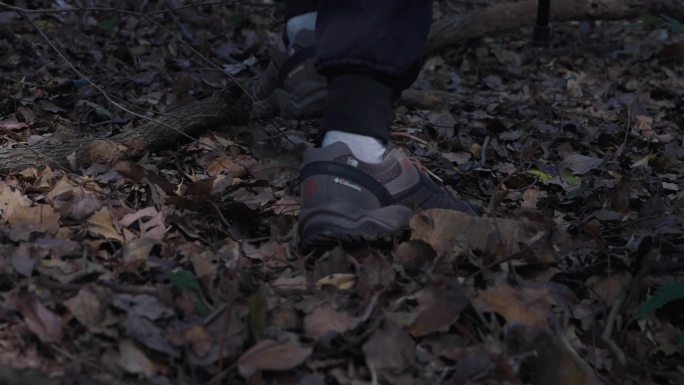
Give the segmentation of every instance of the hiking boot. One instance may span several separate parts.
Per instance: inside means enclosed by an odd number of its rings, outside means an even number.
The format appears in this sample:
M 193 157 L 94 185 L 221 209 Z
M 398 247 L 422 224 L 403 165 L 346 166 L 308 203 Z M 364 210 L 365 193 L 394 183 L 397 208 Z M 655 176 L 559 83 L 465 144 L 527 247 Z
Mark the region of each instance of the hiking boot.
M 371 242 L 384 239 L 407 228 L 414 210 L 434 208 L 452 209 L 476 215 L 476 211 L 466 203 L 455 199 L 446 188 L 436 183 L 398 148 L 390 148 L 380 163 L 364 163 L 354 156 L 348 146 L 340 141 L 324 147 L 305 150 L 301 173 L 301 185 L 302 205 L 299 224 L 300 239 L 303 247 L 322 246 L 340 243 Z
M 252 114 L 256 118 L 266 118 L 278 115 L 288 118 L 296 118 L 300 119 L 321 116 L 327 94 L 326 79 L 318 73 L 315 67 L 315 30 L 301 30 L 296 36 L 289 48 L 283 37 L 271 51 L 271 60 L 267 69 L 262 75 L 250 84 L 252 96 L 255 101 Z

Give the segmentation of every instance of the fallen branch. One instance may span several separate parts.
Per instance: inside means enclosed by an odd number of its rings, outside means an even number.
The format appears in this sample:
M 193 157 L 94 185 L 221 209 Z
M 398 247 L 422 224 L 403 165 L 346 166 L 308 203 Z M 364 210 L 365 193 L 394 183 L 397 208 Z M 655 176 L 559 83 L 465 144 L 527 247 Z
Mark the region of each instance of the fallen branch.
M 524 0 L 514 3 L 496 4 L 464 14 L 450 16 L 434 22 L 431 28 L 427 46 L 427 52 L 432 53 L 444 47 L 466 40 L 499 33 L 523 27 L 532 28 L 535 22 L 537 6 L 537 0 Z M 680 0 L 565 0 L 552 2 L 551 11 L 551 19 L 555 21 L 590 20 L 613 20 L 637 18 L 645 14 L 665 14 L 679 18 L 684 17 L 684 2 Z
M 174 110 L 172 115 L 163 115 L 152 121 L 148 121 L 135 129 L 126 131 L 109 137 L 97 138 L 86 137 L 64 142 L 48 139 L 33 146 L 8 149 L 0 149 L 0 173 L 20 170 L 27 167 L 40 167 L 46 164 L 69 165 L 72 156 L 77 166 L 86 167 L 93 163 L 112 164 L 119 160 L 140 157 L 146 152 L 168 148 L 177 143 L 186 136 L 200 133 L 212 128 L 220 128 L 230 124 L 242 124 L 248 120 L 250 103 L 241 91 L 234 88 L 227 91 L 216 93 L 202 100 L 198 100 Z

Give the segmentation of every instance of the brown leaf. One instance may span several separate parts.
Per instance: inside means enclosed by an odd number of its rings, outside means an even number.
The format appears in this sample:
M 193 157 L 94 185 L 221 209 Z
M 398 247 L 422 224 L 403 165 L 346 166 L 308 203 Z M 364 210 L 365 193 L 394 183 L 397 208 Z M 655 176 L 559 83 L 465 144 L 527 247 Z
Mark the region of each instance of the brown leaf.
M 193 325 L 192 327 L 185 331 L 183 335 L 186 342 L 190 343 L 194 352 L 199 356 L 205 356 L 211 349 L 214 338 L 212 335 L 207 332 L 205 328 L 200 325 Z
M 246 378 L 251 376 L 259 370 L 285 371 L 293 368 L 301 364 L 311 355 L 313 348 L 302 346 L 295 342 L 291 341 L 281 343 L 273 340 L 266 339 L 259 342 L 243 354 L 238 361 L 238 369 L 241 375 Z
M 392 322 L 386 321 L 382 327 L 375 331 L 368 341 L 362 347 L 368 367 L 383 374 L 386 372 L 392 374 L 398 374 L 402 372 L 407 368 L 412 367 L 416 361 L 416 350 L 415 345 L 409 334 Z
M 213 185 L 216 178 L 214 177 L 198 180 L 193 183 L 185 190 L 184 195 L 205 196 L 210 194 L 212 190 Z
M 346 313 L 337 311 L 331 304 L 324 304 L 316 309 L 305 317 L 304 322 L 304 327 L 306 335 L 311 338 L 317 340 L 329 335 L 337 333 L 343 333 L 355 327 L 357 322 L 353 317 Z
M 447 328 L 459 318 L 460 314 L 468 305 L 469 301 L 462 289 L 457 283 L 447 281 L 440 284 L 434 284 L 424 289 L 417 295 L 419 304 L 418 309 L 418 315 L 413 325 L 409 330 L 413 336 L 418 337 L 442 330 Z
M 108 300 L 106 290 L 100 286 L 92 285 L 86 285 L 78 291 L 78 293 L 64 302 L 64 304 L 73 316 L 83 325 L 91 331 L 98 331 L 102 323 L 105 319 L 105 314 L 108 304 Z
M 151 295 L 145 294 L 134 295 L 130 294 L 116 294 L 113 299 L 113 305 L 116 307 L 153 321 L 173 315 L 173 309 L 160 301 L 157 297 Z
M 124 339 L 119 342 L 119 357 L 118 364 L 127 372 L 133 374 L 142 374 L 146 377 L 153 377 L 157 371 L 154 363 L 136 346 L 134 342 L 128 339 Z
M 171 195 L 175 195 L 176 187 L 166 179 L 153 172 L 147 170 L 139 164 L 128 161 L 121 161 L 112 167 L 112 169 L 124 177 L 137 183 L 145 179 L 146 179 L 158 186 L 167 194 Z
M 88 231 L 93 234 L 101 236 L 107 239 L 117 240 L 124 243 L 124 238 L 118 230 L 114 227 L 111 215 L 109 210 L 107 207 L 103 207 L 90 217 L 87 222 L 88 226 Z
M 385 256 L 378 253 L 368 253 L 360 262 L 358 273 L 358 281 L 356 286 L 358 291 L 361 296 L 366 297 L 378 290 L 389 287 L 394 281 L 395 273 Z
M 521 247 L 536 245 L 535 254 L 537 262 L 550 263 L 555 263 L 555 251 L 551 242 L 563 235 L 558 230 L 548 225 L 524 219 L 520 220 L 497 218 L 496 219 L 476 217 L 458 211 L 450 210 L 431 209 L 414 216 L 410 222 L 413 240 L 421 240 L 431 245 L 438 255 L 458 256 L 468 249 L 481 251 L 488 255 L 494 255 L 503 249 L 507 249 L 511 253 L 518 251 Z
M 53 342 L 58 342 L 62 340 L 62 327 L 61 318 L 43 305 L 36 297 L 23 290 L 17 294 L 8 298 L 8 306 L 13 308 L 21 313 L 28 328 L 31 332 L 38 336 L 41 341 L 46 343 Z
M 416 240 L 408 240 L 410 241 L 403 242 L 397 246 L 394 252 L 406 271 L 412 274 L 417 274 L 426 263 L 431 263 L 435 257 L 435 251 L 428 245 L 424 242 Z
M 49 255 L 49 251 L 43 250 L 39 250 L 26 243 L 22 243 L 18 248 L 16 248 L 12 257 L 12 266 L 17 273 L 26 277 L 30 277 L 36 264 L 45 257 Z
M 533 384 L 575 385 L 600 385 L 601 383 L 590 366 L 580 358 L 565 337 L 546 328 L 519 325 L 509 330 L 506 337 L 508 344 L 514 346 L 522 351 L 514 353 L 524 354 L 527 358 L 525 362 L 531 373 Z
M 124 227 L 128 227 L 134 224 L 138 224 L 140 232 L 139 237 L 144 238 L 148 238 L 159 241 L 163 239 L 166 230 L 165 228 L 163 212 L 157 210 L 153 205 L 142 209 L 134 213 L 124 215 L 119 221 L 119 224 Z
M 533 325 L 546 324 L 553 302 L 547 287 L 536 287 L 514 288 L 508 285 L 503 285 L 490 288 L 480 291 L 477 301 L 483 311 L 495 312 L 500 314 L 505 318 L 508 323 L 521 323 L 527 325 Z
M 144 264 L 154 247 L 160 244 L 160 242 L 156 240 L 147 238 L 139 238 L 131 241 L 125 244 L 122 250 L 122 255 L 123 269 L 129 271 L 136 271 Z
M 616 301 L 626 286 L 630 283 L 632 278 L 630 273 L 626 272 L 617 272 L 613 274 L 605 276 L 592 276 L 587 281 L 587 285 L 592 288 L 606 305 L 611 305 Z
M 173 357 L 180 357 L 180 351 L 171 344 L 167 333 L 151 321 L 138 315 L 130 312 L 122 324 L 125 331 L 126 335 L 132 338 L 150 348 Z

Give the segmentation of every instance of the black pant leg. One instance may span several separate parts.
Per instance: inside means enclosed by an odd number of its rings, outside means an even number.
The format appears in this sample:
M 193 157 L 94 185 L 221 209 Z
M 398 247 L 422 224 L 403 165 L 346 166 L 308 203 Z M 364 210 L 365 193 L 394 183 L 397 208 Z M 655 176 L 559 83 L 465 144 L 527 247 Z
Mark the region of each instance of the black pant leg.
M 316 30 L 317 67 L 328 79 L 328 96 L 322 124 L 323 132 L 334 130 L 372 136 L 388 142 L 391 122 L 393 117 L 393 100 L 414 81 L 418 73 L 421 58 L 428 34 L 432 16 L 432 0 L 320 0 Z
M 285 19 L 287 20 L 293 17 L 304 14 L 309 12 L 313 12 L 318 10 L 318 0 L 285 0 Z
M 415 80 L 427 38 L 432 18 L 432 0 L 320 0 L 317 24 L 317 57 L 319 70 L 325 73 L 335 72 L 340 67 L 358 67 L 371 70 L 383 77 L 385 81 L 393 82 L 393 86 L 400 90 L 407 87 Z

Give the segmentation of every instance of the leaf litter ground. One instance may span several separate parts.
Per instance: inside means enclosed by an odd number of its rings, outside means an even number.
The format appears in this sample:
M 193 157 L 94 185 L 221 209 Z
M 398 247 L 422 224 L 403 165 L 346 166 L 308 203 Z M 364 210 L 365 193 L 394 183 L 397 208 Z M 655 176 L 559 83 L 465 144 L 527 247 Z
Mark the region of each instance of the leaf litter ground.
M 674 21 L 646 17 L 642 21 L 557 24 L 551 48 L 531 47 L 528 30 L 476 40 L 428 58 L 415 85 L 398 103 L 393 129 L 396 140 L 453 189 L 487 214 L 482 219 L 436 210 L 416 214 L 410 231 L 391 245 L 336 248 L 325 253 L 305 254 L 297 248 L 295 227 L 299 205 L 297 175 L 301 150 L 317 138 L 317 122 L 270 119 L 237 127 L 227 123 L 187 143 L 137 159 L 79 169 L 50 167 L 19 169 L 2 176 L 0 187 L 0 382 L 10 384 L 215 384 L 224 383 L 275 384 L 683 384 L 684 318 L 682 313 L 684 250 L 682 241 L 684 85 L 681 42 L 684 37 Z M 200 94 L 220 89 L 230 81 L 155 25 L 139 17 L 108 12 L 65 12 L 30 16 L 81 70 L 133 111 L 149 115 L 166 113 Z M 0 125 L 3 148 L 20 147 L 50 138 L 64 141 L 84 135 L 105 135 L 135 128 L 141 121 L 112 107 L 91 84 L 77 77 L 16 12 L 0 12 Z M 277 8 L 245 5 L 212 5 L 156 14 L 156 19 L 241 80 L 256 75 L 267 62 L 268 43 L 278 34 Z M 468 9 L 479 1 L 437 5 L 435 17 Z M 136 11 L 151 12 L 165 8 L 141 2 Z

